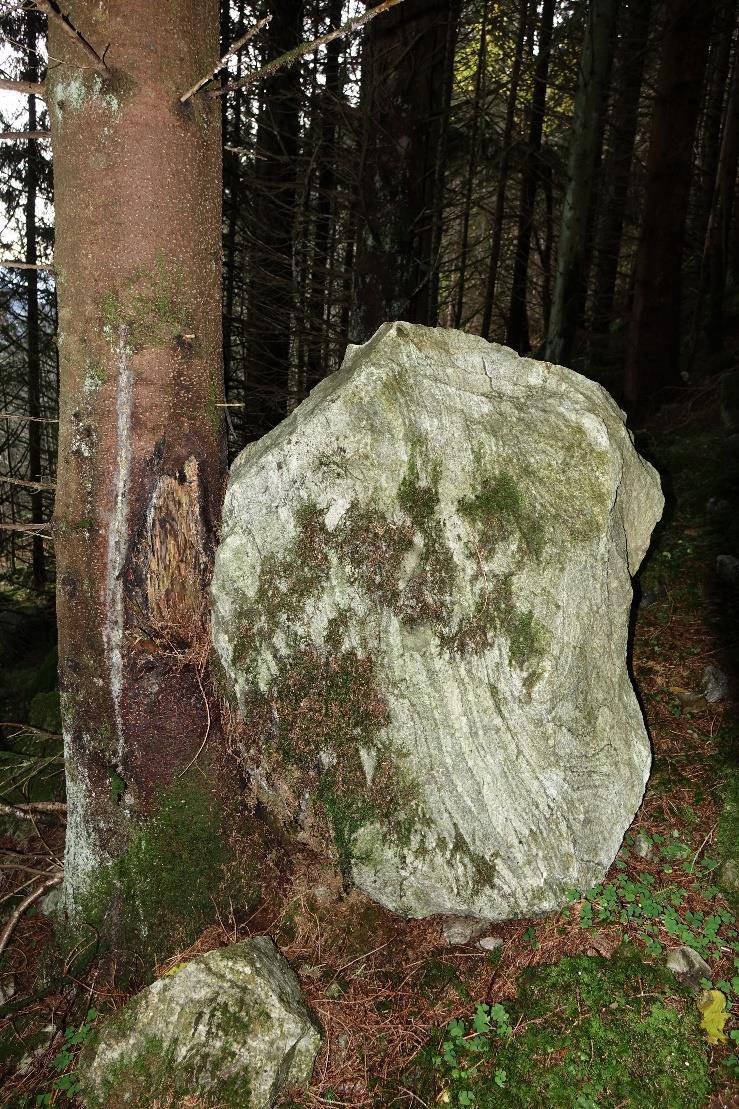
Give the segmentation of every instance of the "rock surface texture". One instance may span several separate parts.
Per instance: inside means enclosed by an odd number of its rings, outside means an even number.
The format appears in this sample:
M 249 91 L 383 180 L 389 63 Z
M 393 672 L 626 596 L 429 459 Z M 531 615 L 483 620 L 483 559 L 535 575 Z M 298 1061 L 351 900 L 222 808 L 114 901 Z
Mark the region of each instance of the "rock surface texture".
M 322 1038 L 303 1001 L 296 977 L 269 938 L 260 937 L 211 952 L 171 972 L 134 997 L 126 1006 L 107 1019 L 83 1052 L 78 1071 L 85 1105 L 91 1109 L 116 1109 L 120 1106 L 149 1106 L 192 1095 L 198 1105 L 236 1109 L 267 1109 L 285 1087 L 308 1084 Z
M 618 407 L 601 387 L 565 368 L 520 358 L 511 351 L 463 333 L 397 323 L 385 325 L 362 347 L 350 347 L 341 370 L 324 380 L 282 425 L 244 451 L 232 466 L 213 586 L 214 640 L 227 690 L 236 698 L 244 724 L 241 757 L 261 800 L 289 830 L 337 859 L 345 875 L 380 903 L 405 916 L 451 913 L 493 920 L 543 912 L 564 904 L 568 889 L 589 887 L 604 875 L 642 798 L 650 762 L 649 743 L 625 663 L 632 583 L 664 504 L 657 473 L 637 454 Z

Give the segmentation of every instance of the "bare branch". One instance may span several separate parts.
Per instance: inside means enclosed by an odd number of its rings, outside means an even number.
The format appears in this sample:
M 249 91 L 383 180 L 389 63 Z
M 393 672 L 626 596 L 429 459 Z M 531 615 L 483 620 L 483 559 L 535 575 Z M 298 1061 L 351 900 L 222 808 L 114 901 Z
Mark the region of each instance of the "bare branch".
M 184 103 L 191 97 L 198 92 L 226 66 L 231 57 L 237 53 L 266 26 L 271 22 L 272 15 L 270 14 L 260 20 L 241 37 L 232 44 L 212 71 L 184 93 L 180 98 L 180 102 Z
M 52 484 L 27 480 L 13 478 L 8 476 L 0 475 L 0 482 L 25 488 L 41 491 L 52 491 L 56 489 L 56 485 Z
M 50 22 L 56 22 L 67 34 L 71 38 L 80 45 L 95 69 L 103 76 L 107 77 L 109 72 L 102 56 L 98 54 L 86 38 L 76 29 L 67 16 L 62 13 L 53 0 L 34 0 L 34 5 L 37 10 L 45 14 Z
M 45 95 L 45 87 L 43 83 L 19 81 L 4 78 L 0 78 L 0 90 L 13 91 L 29 95 L 34 95 L 43 99 Z
M 0 955 L 4 951 L 19 921 L 26 910 L 48 890 L 62 882 L 62 875 L 58 875 L 45 881 L 28 895 L 17 907 L 11 915 L 0 937 Z
M 0 530 L 21 532 L 22 533 L 36 533 L 45 538 L 53 539 L 53 536 L 42 530 L 49 525 L 50 521 L 45 523 L 32 523 L 24 524 L 16 523 L 12 524 L 0 523 Z
M 0 728 L 10 728 L 38 735 L 44 738 L 53 738 L 57 739 L 62 738 L 59 734 L 35 727 L 28 724 L 24 724 L 15 722 L 0 722 Z
M 0 815 L 17 817 L 24 820 L 32 821 L 36 815 L 66 814 L 67 806 L 64 802 L 40 802 L 16 805 L 0 802 Z
M 248 87 L 268 76 L 279 69 L 292 64 L 304 56 L 311 53 L 320 46 L 330 43 L 336 39 L 350 34 L 362 27 L 379 15 L 402 2 L 402 0 L 384 0 L 380 4 L 349 20 L 341 26 L 310 42 L 303 43 L 269 62 L 257 71 L 242 79 L 232 81 L 218 88 L 210 90 L 207 95 L 216 97 L 238 89 Z
M 44 139 L 51 138 L 50 131 L 8 131 L 6 132 L 0 132 L 0 142 L 5 142 L 25 140 Z
M 33 422 L 50 423 L 57 424 L 59 420 L 54 418 L 34 417 L 23 414 L 16 414 L 4 412 L 0 412 L 0 418 L 8 420 L 23 420 Z
M 0 258 L 0 268 L 28 270 L 36 270 L 40 271 L 53 272 L 53 264 L 43 264 L 29 263 L 22 261 L 6 259 Z M 2 87 L 1 81 L 0 87 Z

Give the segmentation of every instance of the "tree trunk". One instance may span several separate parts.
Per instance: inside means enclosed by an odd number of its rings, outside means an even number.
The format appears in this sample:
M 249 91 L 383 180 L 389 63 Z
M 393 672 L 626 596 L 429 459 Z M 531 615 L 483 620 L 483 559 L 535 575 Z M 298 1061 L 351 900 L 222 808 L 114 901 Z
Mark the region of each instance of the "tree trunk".
M 556 273 L 546 345 L 546 358 L 552 362 L 570 364 L 579 319 L 585 264 L 588 225 L 598 155 L 602 137 L 602 120 L 607 96 L 612 46 L 619 0 L 591 0 L 588 10 L 574 109 L 568 171 L 568 184 L 564 200 L 558 248 Z
M 523 52 L 528 20 L 529 0 L 520 0 L 516 42 L 506 109 L 506 117 L 502 139 L 501 155 L 498 170 L 493 233 L 488 269 L 481 331 L 481 335 L 488 339 L 490 335 L 501 250 L 505 207 L 505 201 L 513 131 L 523 57 Z
M 474 96 L 472 124 L 470 138 L 470 149 L 463 205 L 460 255 L 457 282 L 455 317 L 455 327 L 462 327 L 469 244 L 469 235 L 474 187 L 477 168 L 478 148 L 478 137 L 485 96 L 484 90 L 487 61 L 487 38 L 488 2 L 484 0 L 482 11 Z
M 361 105 L 365 125 L 358 202 L 359 229 L 354 268 L 354 297 L 351 333 L 353 341 L 365 341 L 384 321 L 397 319 L 435 324 L 438 263 L 438 208 L 443 178 L 443 146 L 451 83 L 450 63 L 459 17 L 459 0 L 407 0 L 368 26 L 364 45 Z
M 647 181 L 639 245 L 636 260 L 634 292 L 627 351 L 625 387 L 626 399 L 634 409 L 653 403 L 664 388 L 679 385 L 681 267 L 686 218 L 693 167 L 693 144 L 700 105 L 714 4 L 714 0 L 671 0 L 668 8 L 651 130 L 647 169 Z
M 530 344 L 528 328 L 527 297 L 527 281 L 536 195 L 540 174 L 539 164 L 548 79 L 555 1 L 551 0 L 542 0 L 539 34 L 539 46 L 535 68 L 529 134 L 522 182 L 518 224 L 518 229 L 506 342 L 521 354 L 529 350 Z
M 253 205 L 250 233 L 250 273 L 247 313 L 247 396 L 246 425 L 248 439 L 260 438 L 287 415 L 290 372 L 291 329 L 293 305 L 293 248 L 296 194 L 296 166 L 298 150 L 301 98 L 300 70 L 298 66 L 288 66 L 269 76 L 263 83 L 261 105 L 257 129 Z M 270 0 L 267 8 L 273 19 L 265 33 L 264 64 L 302 42 L 303 0 Z
M 27 272 L 27 372 L 29 427 L 29 477 L 32 482 L 42 481 L 41 452 L 42 424 L 38 421 L 41 414 L 41 376 L 38 285 L 38 271 L 31 267 Z M 35 141 L 28 142 L 25 213 L 26 260 L 33 267 L 37 262 L 37 229 L 38 151 Z M 25 28 L 28 57 L 25 79 L 32 83 L 38 80 L 37 48 L 39 15 L 30 9 L 25 14 Z M 42 537 L 34 535 L 32 542 L 32 579 L 35 592 L 43 592 L 46 580 L 44 541 Z M 43 522 L 43 494 L 39 489 L 31 493 L 31 523 L 38 524 Z M 32 132 L 37 129 L 36 98 L 32 94 L 28 99 L 28 129 Z
M 739 57 L 735 48 L 734 65 L 726 114 L 712 208 L 707 231 L 704 267 L 707 275 L 709 299 L 708 324 L 708 337 L 710 350 L 717 351 L 722 347 L 724 335 L 724 301 L 730 243 L 729 239 L 733 209 L 735 205 L 735 187 L 739 154 Z
M 616 88 L 611 115 L 611 140 L 604 167 L 603 184 L 605 194 L 603 215 L 599 229 L 593 307 L 593 330 L 603 333 L 609 329 L 612 317 L 620 251 L 634 150 L 651 14 L 651 0 L 627 0 L 623 31 L 619 43 L 615 83 Z
M 315 225 L 309 302 L 307 315 L 308 341 L 306 376 L 306 394 L 328 372 L 324 362 L 326 330 L 328 323 L 327 293 L 329 286 L 328 268 L 330 255 L 331 219 L 336 183 L 336 136 L 341 86 L 340 60 L 342 45 L 338 39 L 327 45 L 324 73 L 325 82 L 321 97 L 320 137 L 318 153 L 318 194 L 315 205 Z M 331 27 L 340 25 L 343 6 L 342 0 L 330 0 L 328 10 Z
M 74 25 L 105 55 L 107 70 L 100 75 L 55 20 L 50 27 L 47 97 L 53 140 L 61 384 L 59 460 L 55 522 L 60 670 L 69 810 L 65 867 L 65 904 L 72 919 L 92 919 L 100 933 L 120 937 L 138 905 L 139 930 L 154 942 L 143 899 L 159 906 L 165 948 L 175 929 L 178 909 L 167 897 L 193 898 L 191 868 L 203 864 L 175 839 L 197 823 L 193 812 L 182 813 L 186 769 L 208 737 L 201 764 L 218 748 L 218 729 L 200 675 L 208 649 L 207 587 L 225 472 L 225 446 L 219 404 L 223 399 L 221 352 L 221 154 L 219 102 L 200 94 L 181 105 L 179 96 L 214 65 L 218 56 L 218 1 L 78 0 L 69 9 Z M 171 834 L 182 872 L 165 874 L 160 861 L 145 854 L 141 829 L 179 812 Z M 187 798 L 198 792 L 198 813 L 215 803 L 207 775 L 197 775 Z M 126 853 L 134 843 L 138 853 L 125 871 Z M 115 884 L 124 871 L 129 885 Z

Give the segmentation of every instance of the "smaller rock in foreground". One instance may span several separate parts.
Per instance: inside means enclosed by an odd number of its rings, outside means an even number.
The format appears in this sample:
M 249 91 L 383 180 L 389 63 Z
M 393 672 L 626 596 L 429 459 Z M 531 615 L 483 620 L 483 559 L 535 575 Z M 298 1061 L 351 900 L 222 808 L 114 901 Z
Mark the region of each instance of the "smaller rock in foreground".
M 702 687 L 705 699 L 709 704 L 716 703 L 726 699 L 729 692 L 729 688 L 728 679 L 725 673 L 716 666 L 710 665 L 705 667 L 702 678 Z
M 451 945 L 463 945 L 472 943 L 488 932 L 490 921 L 465 916 L 449 915 L 443 918 L 442 928 L 445 939 Z
M 701 979 L 711 979 L 711 969 L 698 952 L 688 946 L 680 946 L 669 951 L 666 961 L 667 968 L 673 972 L 678 979 L 694 993 L 699 993 Z
M 269 1109 L 285 1087 L 308 1084 L 322 1037 L 301 996 L 297 978 L 268 937 L 261 937 L 207 953 L 142 991 L 105 1022 L 82 1054 L 78 1073 L 87 1109 L 116 1109 L 120 1106 L 150 1106 L 158 1097 L 196 1096 L 199 1105 L 224 1109 Z

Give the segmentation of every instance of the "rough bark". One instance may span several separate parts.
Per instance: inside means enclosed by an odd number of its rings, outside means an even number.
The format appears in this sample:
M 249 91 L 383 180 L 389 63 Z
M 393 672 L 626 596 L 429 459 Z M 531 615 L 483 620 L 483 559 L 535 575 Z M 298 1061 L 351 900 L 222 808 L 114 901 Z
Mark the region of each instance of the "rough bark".
M 527 284 L 536 195 L 540 177 L 540 157 L 547 88 L 554 13 L 554 0 L 542 0 L 539 33 L 539 46 L 535 68 L 529 132 L 526 157 L 523 174 L 519 212 L 517 239 L 506 341 L 514 349 L 522 353 L 528 350 L 530 345 L 528 327 L 527 298 Z
M 571 359 L 580 312 L 588 228 L 596 166 L 602 137 L 601 125 L 607 96 L 612 45 L 619 0 L 591 0 L 588 10 L 574 109 L 568 171 L 568 182 L 564 200 L 557 256 L 557 264 L 546 346 L 546 358 L 558 364 L 568 364 Z
M 249 439 L 259 438 L 287 415 L 290 366 L 291 321 L 293 305 L 293 249 L 296 191 L 296 162 L 298 150 L 301 99 L 300 68 L 289 65 L 264 79 L 257 131 L 253 205 L 250 232 L 250 277 L 247 312 L 248 339 L 246 432 Z M 266 33 L 263 65 L 302 42 L 303 0 L 269 0 L 268 11 L 273 16 Z
M 650 136 L 646 191 L 635 271 L 634 291 L 626 363 L 625 392 L 628 403 L 635 409 L 654 403 L 664 388 L 680 384 L 681 265 L 687 212 L 693 168 L 693 144 L 700 105 L 714 4 L 714 0 L 672 0 L 668 7 Z
M 55 21 L 49 28 L 48 104 L 53 138 L 61 393 L 58 478 L 55 521 L 60 669 L 69 809 L 65 870 L 65 904 L 74 917 L 103 869 L 124 853 L 131 838 L 198 751 L 210 725 L 210 751 L 218 740 L 194 660 L 207 644 L 206 589 L 211 567 L 213 528 L 219 513 L 226 464 L 222 428 L 221 303 L 220 104 L 200 95 L 181 105 L 177 97 L 214 64 L 218 55 L 218 0 L 180 0 L 152 5 L 146 0 L 76 0 L 68 14 L 91 42 L 107 49 L 107 78 L 85 69 L 77 46 Z M 115 912 L 110 911 L 100 927 L 115 931 Z
M 618 46 L 613 104 L 610 123 L 611 138 L 604 166 L 603 185 L 605 192 L 603 212 L 598 234 L 595 286 L 593 297 L 593 327 L 596 332 L 607 331 L 611 322 L 618 270 L 618 266 L 638 120 L 639 109 L 651 15 L 651 0 L 628 0 L 624 16 L 622 32 Z
M 459 0 L 407 0 L 369 25 L 364 47 L 362 101 L 364 123 L 358 204 L 358 237 L 354 268 L 354 307 L 350 330 L 352 341 L 364 341 L 386 320 L 402 319 L 423 323 L 435 323 L 438 262 L 438 214 L 443 181 L 445 127 L 451 84 L 451 62 L 459 15 Z

